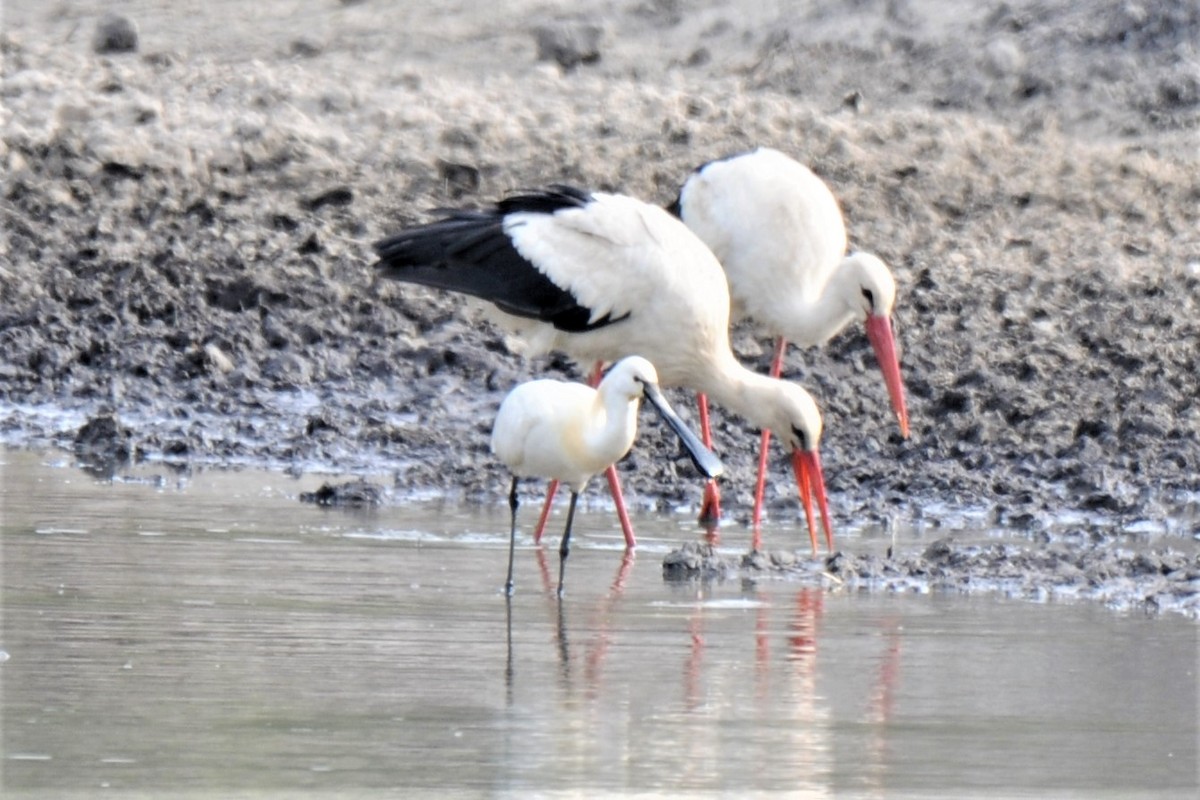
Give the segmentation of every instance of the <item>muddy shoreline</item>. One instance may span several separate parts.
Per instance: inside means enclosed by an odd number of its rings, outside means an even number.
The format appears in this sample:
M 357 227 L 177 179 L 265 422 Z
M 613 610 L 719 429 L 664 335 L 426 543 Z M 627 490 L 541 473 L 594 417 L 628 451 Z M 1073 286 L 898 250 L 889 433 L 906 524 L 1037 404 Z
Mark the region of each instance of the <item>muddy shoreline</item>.
M 526 363 L 460 298 L 372 280 L 370 242 L 435 207 L 484 202 L 512 189 L 560 180 L 669 203 L 686 173 L 702 161 L 765 143 L 810 163 L 843 201 L 852 242 L 888 260 L 900 284 L 896 316 L 914 431 L 909 441 L 899 439 L 864 335 L 848 330 L 823 349 L 791 352 L 785 374 L 812 390 L 826 415 L 823 459 L 836 517 L 853 524 L 891 525 L 954 508 L 978 509 L 1005 530 L 1053 538 L 1081 557 L 1157 529 L 1190 548 L 1200 532 L 1200 162 L 1194 140 L 1200 122 L 1199 14 L 1172 3 L 1106 3 L 1084 15 L 1064 3 L 1001 4 L 946 18 L 936 2 L 760 7 L 740 18 L 714 2 L 684 14 L 678 3 L 640 3 L 598 19 L 528 9 L 489 29 L 468 5 L 447 14 L 335 3 L 304 15 L 249 19 L 239 5 L 219 3 L 185 21 L 131 4 L 139 42 L 130 52 L 96 54 L 91 38 L 100 10 L 82 4 L 64 17 L 21 2 L 5 8 L 0 266 L 0 439 L 24 447 L 58 446 L 177 465 L 249 465 L 362 474 L 387 487 L 391 503 L 432 491 L 479 503 L 501 499 L 508 481 L 486 449 L 492 414 L 508 388 L 531 375 L 579 373 L 561 358 Z M 635 503 L 662 508 L 698 503 L 701 487 L 659 426 L 648 424 L 622 470 Z M 720 414 L 714 432 L 726 466 L 726 530 L 739 531 L 750 511 L 756 436 L 737 418 Z M 798 515 L 780 455 L 768 500 L 773 524 L 791 533 Z M 1200 561 L 1160 571 L 1195 614 Z M 734 332 L 738 355 L 765 372 L 770 347 L 750 328 Z M 1049 586 L 1056 571 L 1028 562 L 1027 572 Z M 691 415 L 691 401 L 679 392 L 671 399 Z M 1062 525 L 1064 511 L 1087 522 Z

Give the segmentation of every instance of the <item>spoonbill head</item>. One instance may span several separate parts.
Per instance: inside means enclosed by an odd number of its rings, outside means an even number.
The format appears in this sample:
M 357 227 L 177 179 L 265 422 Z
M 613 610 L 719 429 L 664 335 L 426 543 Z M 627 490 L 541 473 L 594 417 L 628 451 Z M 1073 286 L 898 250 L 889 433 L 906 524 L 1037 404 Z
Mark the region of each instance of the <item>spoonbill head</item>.
M 559 594 L 563 586 L 563 577 L 576 501 L 592 476 L 608 468 L 628 453 L 636 437 L 639 405 L 644 397 L 678 436 L 696 466 L 706 477 L 715 478 L 724 471 L 721 463 L 680 418 L 660 391 L 655 367 L 645 359 L 634 355 L 616 363 L 595 389 L 580 383 L 545 379 L 526 382 L 513 389 L 502 402 L 492 430 L 491 446 L 496 457 L 507 466 L 513 476 L 509 499 L 512 516 L 508 577 L 505 590 L 511 594 L 516 529 L 517 485 L 520 478 L 536 477 L 557 480 L 571 489 L 571 503 L 560 548 Z

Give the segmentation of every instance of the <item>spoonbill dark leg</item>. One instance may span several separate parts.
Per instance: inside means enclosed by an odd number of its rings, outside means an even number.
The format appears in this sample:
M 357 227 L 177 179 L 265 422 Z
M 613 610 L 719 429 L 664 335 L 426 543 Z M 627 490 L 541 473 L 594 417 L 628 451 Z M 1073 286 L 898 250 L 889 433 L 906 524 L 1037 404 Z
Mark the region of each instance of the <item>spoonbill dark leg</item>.
M 758 550 L 761 546 L 761 525 L 769 445 L 771 438 L 770 430 L 763 429 L 761 436 L 761 441 L 752 528 L 752 539 L 751 550 Z M 770 370 L 770 376 L 777 379 L 781 374 L 784 354 L 786 350 L 786 340 L 781 336 L 777 342 Z
M 564 589 L 564 584 L 565 564 L 569 555 L 570 548 L 569 544 L 573 520 L 576 508 L 578 497 L 578 492 L 572 492 L 570 502 L 566 524 L 559 550 L 560 560 L 560 567 L 559 580 L 557 592 L 559 598 L 563 597 Z
M 511 596 L 514 590 L 514 583 L 513 574 L 517 517 L 517 512 L 519 504 L 518 493 L 518 479 L 515 475 L 512 480 L 509 496 L 509 503 L 511 515 L 510 542 L 508 568 L 506 584 L 506 595 Z

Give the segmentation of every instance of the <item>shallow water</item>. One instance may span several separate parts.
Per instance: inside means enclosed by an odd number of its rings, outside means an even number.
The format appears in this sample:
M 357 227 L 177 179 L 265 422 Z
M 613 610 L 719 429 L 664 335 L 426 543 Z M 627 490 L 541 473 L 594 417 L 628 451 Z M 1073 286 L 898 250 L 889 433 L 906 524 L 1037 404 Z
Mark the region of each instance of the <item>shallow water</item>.
M 561 605 L 551 593 L 557 551 L 521 543 L 511 609 L 500 591 L 506 553 L 507 508 L 392 507 L 358 512 L 321 509 L 295 501 L 322 481 L 273 473 L 210 471 L 153 481 L 108 483 L 44 454 L 2 452 L 2 785 L 5 795 L 84 796 L 162 791 L 348 794 L 405 787 L 509 795 L 588 789 L 590 793 L 791 791 L 797 794 L 1188 796 L 1197 784 L 1197 625 L 1183 618 L 1118 614 L 1096 604 L 1037 604 L 991 597 L 857 594 L 782 581 L 669 584 L 661 579 L 662 552 L 692 534 L 689 518 L 637 516 L 642 544 L 632 560 L 623 560 L 611 514 L 582 513 Z

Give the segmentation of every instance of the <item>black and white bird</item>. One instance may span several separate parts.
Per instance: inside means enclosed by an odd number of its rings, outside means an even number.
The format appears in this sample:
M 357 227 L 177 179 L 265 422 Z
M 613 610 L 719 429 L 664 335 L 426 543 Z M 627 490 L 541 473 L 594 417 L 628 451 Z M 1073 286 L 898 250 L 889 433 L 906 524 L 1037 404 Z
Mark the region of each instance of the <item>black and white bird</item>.
M 572 526 L 578 497 L 592 476 L 610 467 L 628 453 L 636 436 L 639 405 L 643 396 L 673 429 L 699 470 L 708 478 L 717 478 L 723 469 L 719 460 L 682 421 L 659 390 L 656 368 L 645 359 L 634 355 L 617 362 L 595 388 L 576 382 L 546 379 L 524 382 L 512 390 L 501 404 L 492 430 L 491 449 L 513 474 L 509 498 L 511 514 L 510 545 L 506 593 L 513 593 L 513 560 L 516 536 L 519 479 L 533 477 L 557 480 L 571 489 L 570 505 L 559 550 L 560 560 L 558 592 L 561 597 Z
M 909 436 L 909 423 L 903 385 L 890 318 L 897 293 L 891 272 L 877 256 L 863 252 L 847 253 L 847 235 L 841 208 L 828 186 L 807 167 L 777 150 L 761 148 L 711 162 L 699 168 L 686 180 L 675 203 L 669 208 L 712 250 L 726 272 L 733 304 L 733 319 L 750 318 L 778 338 L 770 375 L 779 376 L 787 341 L 804 346 L 822 345 L 856 319 L 862 319 L 885 381 L 902 436 Z M 764 430 L 753 527 L 759 528 L 769 430 Z
M 438 220 L 405 230 L 377 242 L 379 276 L 464 293 L 489 302 L 498 313 L 499 321 L 522 338 L 530 355 L 558 350 L 583 363 L 612 362 L 637 354 L 654 364 L 662 386 L 684 386 L 709 397 L 761 429 L 775 430 L 790 453 L 807 518 L 812 519 L 811 493 L 820 508 L 827 543 L 832 548 L 832 534 L 819 452 L 822 422 L 816 403 L 800 385 L 759 374 L 737 362 L 729 341 L 730 297 L 725 275 L 711 251 L 686 226 L 662 208 L 622 195 L 552 186 L 544 190 L 510 196 L 485 209 L 448 211 Z M 626 528 L 626 544 L 634 545 L 631 529 Z M 615 484 L 616 470 L 609 468 L 610 487 Z M 817 533 L 809 526 L 815 551 Z

